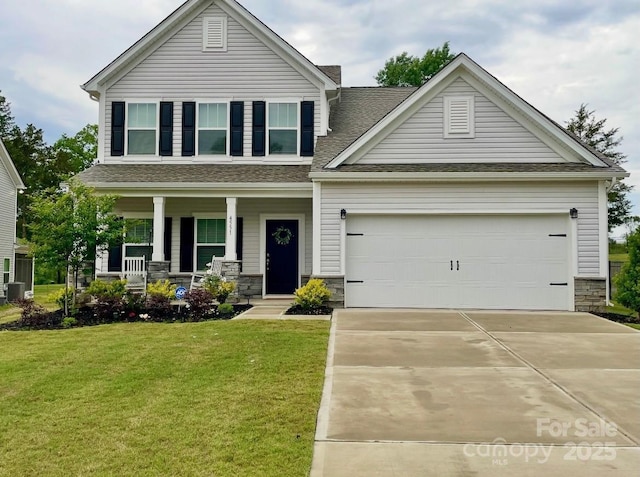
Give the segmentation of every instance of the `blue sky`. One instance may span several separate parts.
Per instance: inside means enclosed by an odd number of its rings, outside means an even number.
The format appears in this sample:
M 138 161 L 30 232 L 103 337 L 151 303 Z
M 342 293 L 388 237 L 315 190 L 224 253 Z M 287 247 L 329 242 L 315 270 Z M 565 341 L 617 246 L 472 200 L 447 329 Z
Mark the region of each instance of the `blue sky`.
M 341 64 L 343 68 L 343 85 L 375 85 L 373 77 L 388 58 L 403 51 L 416 55 L 450 40 L 452 51 L 466 53 L 514 91 L 562 125 L 582 103 L 588 103 L 598 116 L 607 118 L 610 127 L 619 127 L 624 140 L 621 149 L 629 157 L 626 167 L 633 175 L 628 181 L 639 189 L 632 194 L 636 214 L 640 215 L 640 172 L 640 136 L 640 105 L 637 75 L 640 70 L 640 3 L 635 0 L 518 0 L 450 0 L 446 3 L 417 0 L 268 0 L 243 0 L 242 4 L 277 33 L 317 64 Z M 33 123 L 44 130 L 48 141 L 53 143 L 62 133 L 73 134 L 85 124 L 97 121 L 97 106 L 79 87 L 181 4 L 179 0 L 39 0 L 4 1 L 0 18 L 0 89 L 10 102 L 18 124 Z

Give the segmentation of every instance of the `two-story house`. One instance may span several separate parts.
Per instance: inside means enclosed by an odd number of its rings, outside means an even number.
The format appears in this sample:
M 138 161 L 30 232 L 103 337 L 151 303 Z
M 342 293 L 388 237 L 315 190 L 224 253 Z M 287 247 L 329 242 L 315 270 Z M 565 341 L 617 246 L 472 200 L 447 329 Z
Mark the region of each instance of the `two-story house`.
M 0 264 L 2 267 L 0 277 L 0 304 L 6 300 L 6 285 L 14 280 L 16 245 L 16 225 L 17 199 L 19 191 L 25 188 L 24 184 L 9 155 L 9 154 L 0 138 Z
M 350 307 L 414 307 L 548 309 L 568 310 L 597 308 L 605 302 L 607 277 L 607 188 L 627 173 L 591 150 L 498 81 L 463 53 L 420 88 L 341 87 L 340 67 L 313 64 L 234 0 L 188 0 L 155 28 L 82 86 L 99 105 L 99 163 L 81 174 L 79 178 L 100 192 L 119 194 L 117 209 L 124 219 L 137 219 L 124 244 L 97 260 L 98 276 L 121 273 L 124 256 L 147 256 L 151 278 L 167 276 L 183 283 L 215 256 L 225 258 L 225 273 L 239 281 L 241 295 L 270 296 L 289 295 L 311 275 L 326 279 L 338 300 Z

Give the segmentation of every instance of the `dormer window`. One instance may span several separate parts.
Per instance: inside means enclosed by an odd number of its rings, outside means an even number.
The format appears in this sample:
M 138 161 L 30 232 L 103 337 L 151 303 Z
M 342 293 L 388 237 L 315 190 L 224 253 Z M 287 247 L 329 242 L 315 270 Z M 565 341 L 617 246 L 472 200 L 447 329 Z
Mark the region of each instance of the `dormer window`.
M 157 108 L 157 103 L 128 103 L 127 118 L 127 150 L 129 155 L 157 155 L 157 129 L 158 125 Z
M 475 138 L 475 126 L 474 121 L 475 117 L 474 96 L 444 96 L 444 138 Z

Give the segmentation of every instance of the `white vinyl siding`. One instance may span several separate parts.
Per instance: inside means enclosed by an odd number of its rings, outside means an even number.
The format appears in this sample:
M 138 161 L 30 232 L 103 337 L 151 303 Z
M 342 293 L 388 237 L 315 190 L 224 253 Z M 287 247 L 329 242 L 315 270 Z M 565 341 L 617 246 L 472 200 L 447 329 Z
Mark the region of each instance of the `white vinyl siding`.
M 367 210 L 379 212 L 400 210 L 409 210 L 421 213 L 436 212 L 440 210 L 465 212 L 470 210 L 499 211 L 507 209 L 512 210 L 533 211 L 566 209 L 567 213 L 572 206 L 579 210 L 578 227 L 578 271 L 580 275 L 599 276 L 598 191 L 597 181 L 567 183 L 562 182 L 540 183 L 521 182 L 505 183 L 455 183 L 437 184 L 385 183 L 372 185 L 351 183 L 339 184 L 323 183 L 322 188 L 321 235 L 321 273 L 327 275 L 341 274 L 341 230 L 340 210 Z
M 312 220 L 312 200 L 299 198 L 293 199 L 238 198 L 237 209 L 237 217 L 243 217 L 243 274 L 260 274 L 260 215 L 265 214 L 276 217 L 280 214 L 285 215 L 305 215 L 305 263 L 300 265 L 301 275 L 311 275 L 312 263 L 312 241 L 313 237 Z M 224 217 L 226 213 L 226 204 L 224 198 L 167 198 L 165 205 L 165 215 L 172 218 L 171 243 L 171 273 L 179 273 L 180 255 L 180 218 L 193 216 L 202 217 Z M 153 206 L 151 198 L 120 198 L 117 204 L 116 210 L 120 215 L 123 211 L 140 214 L 152 212 Z M 101 263 L 103 267 L 99 272 L 104 273 L 108 262 L 108 254 L 104 253 Z
M 361 164 L 388 163 L 419 163 L 432 162 L 436 163 L 489 162 L 567 162 L 553 150 L 494 103 L 463 80 L 459 78 L 376 145 L 356 162 Z M 472 139 L 467 138 L 445 137 L 444 124 L 445 124 L 444 111 L 445 97 L 456 97 L 473 96 L 474 108 L 474 134 Z
M 252 127 L 252 101 L 274 101 L 293 98 L 315 102 L 315 136 L 320 134 L 321 93 L 319 88 L 275 53 L 233 18 L 227 18 L 227 51 L 222 53 L 202 52 L 203 18 L 227 15 L 218 7 L 212 4 L 204 11 L 121 78 L 108 86 L 104 111 L 105 119 L 99 124 L 104 125 L 105 139 L 102 149 L 105 161 L 122 161 L 122 157 L 110 158 L 111 103 L 129 98 L 174 101 L 174 157 L 161 159 L 180 161 L 181 139 L 182 102 L 225 96 L 244 103 L 244 160 L 253 160 L 251 155 Z M 265 158 L 254 158 L 259 162 Z
M 14 251 L 16 221 L 16 210 L 17 192 L 15 186 L 8 173 L 2 161 L 0 161 L 0 192 L 4 198 L 0 202 L 0 259 L 6 257 L 11 258 L 11 263 L 13 263 Z M 0 296 L 4 296 L 3 285 L 13 280 L 13 271 L 10 266 L 9 279 L 7 282 L 0 276 L 0 280 L 3 280 L 0 284 Z

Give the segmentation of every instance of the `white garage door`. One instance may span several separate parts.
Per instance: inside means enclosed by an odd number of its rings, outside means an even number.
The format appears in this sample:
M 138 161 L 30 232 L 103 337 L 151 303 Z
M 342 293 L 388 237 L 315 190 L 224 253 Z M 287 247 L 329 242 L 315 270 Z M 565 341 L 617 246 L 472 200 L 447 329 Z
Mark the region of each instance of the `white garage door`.
M 569 218 L 560 215 L 500 216 L 473 215 L 437 216 L 385 216 L 357 215 L 347 217 L 346 268 L 346 307 L 407 307 L 568 310 L 570 305 L 569 288 L 568 237 Z

